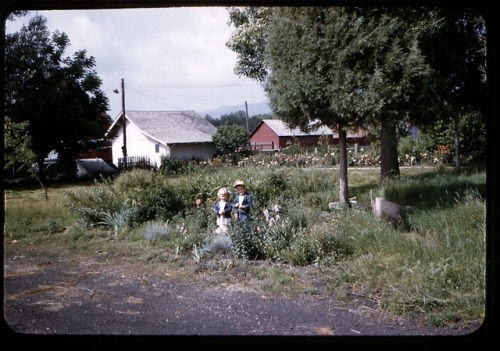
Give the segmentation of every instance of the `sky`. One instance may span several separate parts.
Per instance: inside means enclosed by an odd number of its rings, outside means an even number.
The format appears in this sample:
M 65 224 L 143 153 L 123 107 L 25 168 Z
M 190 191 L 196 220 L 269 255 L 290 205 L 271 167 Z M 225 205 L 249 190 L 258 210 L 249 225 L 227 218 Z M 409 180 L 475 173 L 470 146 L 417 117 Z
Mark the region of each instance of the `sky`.
M 96 63 L 95 69 L 102 81 L 101 88 L 109 99 L 110 117 L 115 119 L 121 111 L 121 79 L 125 84 L 125 110 L 194 110 L 199 113 L 225 105 L 240 105 L 248 102 L 250 116 L 252 103 L 258 103 L 268 100 L 261 84 L 244 77 L 240 77 L 233 73 L 237 55 L 225 46 L 235 28 L 228 25 L 229 16 L 226 7 L 185 7 L 176 8 L 100 10 L 57 10 L 30 12 L 31 16 L 37 13 L 47 18 L 47 25 L 51 32 L 58 30 L 67 34 L 71 44 L 65 54 L 70 57 L 75 51 L 86 50 L 88 56 L 94 56 Z M 29 16 L 19 18 L 14 22 L 6 21 L 6 33 L 19 30 L 23 23 L 27 23 Z M 115 88 L 119 93 L 114 93 Z

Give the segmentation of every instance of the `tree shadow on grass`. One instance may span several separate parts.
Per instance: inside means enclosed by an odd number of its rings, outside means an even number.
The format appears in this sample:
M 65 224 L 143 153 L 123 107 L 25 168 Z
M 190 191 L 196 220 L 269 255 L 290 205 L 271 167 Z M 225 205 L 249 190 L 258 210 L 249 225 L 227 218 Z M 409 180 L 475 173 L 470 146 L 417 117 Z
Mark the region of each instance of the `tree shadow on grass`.
M 446 171 L 439 170 L 419 175 L 410 176 L 394 181 L 389 181 L 384 184 L 384 198 L 402 205 L 406 205 L 421 209 L 430 209 L 438 207 L 443 208 L 452 206 L 466 197 L 471 195 L 485 199 L 487 195 L 486 188 L 486 174 L 478 172 L 474 173 L 457 173 L 453 171 Z

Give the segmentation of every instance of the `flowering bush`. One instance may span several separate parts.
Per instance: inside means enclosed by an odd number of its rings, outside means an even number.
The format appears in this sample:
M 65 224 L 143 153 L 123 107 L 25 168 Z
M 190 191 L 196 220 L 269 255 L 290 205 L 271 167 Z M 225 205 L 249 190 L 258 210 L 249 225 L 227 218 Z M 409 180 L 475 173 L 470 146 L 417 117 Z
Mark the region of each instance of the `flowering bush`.
M 406 166 L 423 165 L 433 165 L 447 163 L 450 155 L 450 148 L 445 145 L 436 145 L 432 142 L 427 140 L 416 140 L 410 137 L 406 137 L 401 140 L 398 146 L 399 158 L 400 165 Z
M 269 153 L 260 152 L 240 159 L 237 163 L 237 166 L 244 167 L 248 166 L 273 168 L 286 167 L 306 168 L 309 167 L 331 167 L 338 164 L 338 149 L 330 147 L 328 148 L 324 147 L 322 148 L 305 148 L 300 152 L 292 153 L 288 150 L 279 152 Z M 376 166 L 380 164 L 380 158 L 371 147 L 360 148 L 356 153 L 354 148 L 348 148 L 348 162 L 349 166 Z

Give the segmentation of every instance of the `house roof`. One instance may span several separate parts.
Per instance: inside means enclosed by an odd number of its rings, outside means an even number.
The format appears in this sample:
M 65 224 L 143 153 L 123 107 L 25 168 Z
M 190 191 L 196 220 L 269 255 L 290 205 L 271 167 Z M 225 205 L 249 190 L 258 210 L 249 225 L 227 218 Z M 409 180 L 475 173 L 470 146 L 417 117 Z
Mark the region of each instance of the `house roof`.
M 325 126 L 320 124 L 319 128 L 314 129 L 314 124 L 319 123 L 315 121 L 310 123 L 311 127 L 311 131 L 308 133 L 302 131 L 298 128 L 289 128 L 282 120 L 274 119 L 262 119 L 261 124 L 265 123 L 276 135 L 284 137 L 289 136 L 300 136 L 323 135 L 337 135 L 331 129 Z M 252 132 L 253 135 L 260 125 Z
M 199 143 L 212 142 L 212 137 L 218 129 L 194 111 L 137 111 L 127 110 L 125 114 L 128 121 L 134 124 L 144 133 L 164 144 L 189 143 Z M 121 113 L 113 123 L 112 129 L 121 116 Z
M 261 125 L 264 124 L 268 125 L 275 134 L 280 137 L 288 137 L 313 136 L 330 135 L 335 138 L 338 138 L 338 133 L 334 132 L 328 127 L 324 125 L 318 120 L 313 121 L 309 123 L 310 130 L 308 133 L 302 131 L 298 128 L 289 128 L 287 124 L 281 120 L 275 119 L 263 119 L 256 128 L 252 131 L 251 136 L 254 135 Z M 362 128 L 357 129 L 352 129 L 347 132 L 347 137 L 354 138 L 358 138 L 367 136 L 367 131 Z

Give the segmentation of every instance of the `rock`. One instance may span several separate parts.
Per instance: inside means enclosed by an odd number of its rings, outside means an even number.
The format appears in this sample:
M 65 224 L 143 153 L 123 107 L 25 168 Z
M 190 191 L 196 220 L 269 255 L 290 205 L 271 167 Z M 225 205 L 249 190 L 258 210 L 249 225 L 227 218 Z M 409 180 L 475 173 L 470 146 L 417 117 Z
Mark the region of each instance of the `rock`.
M 396 227 L 403 226 L 406 224 L 406 220 L 407 214 L 413 210 L 413 206 L 404 206 L 380 197 L 373 198 L 371 193 L 371 197 L 372 213 L 377 217 L 383 219 L 390 223 Z

